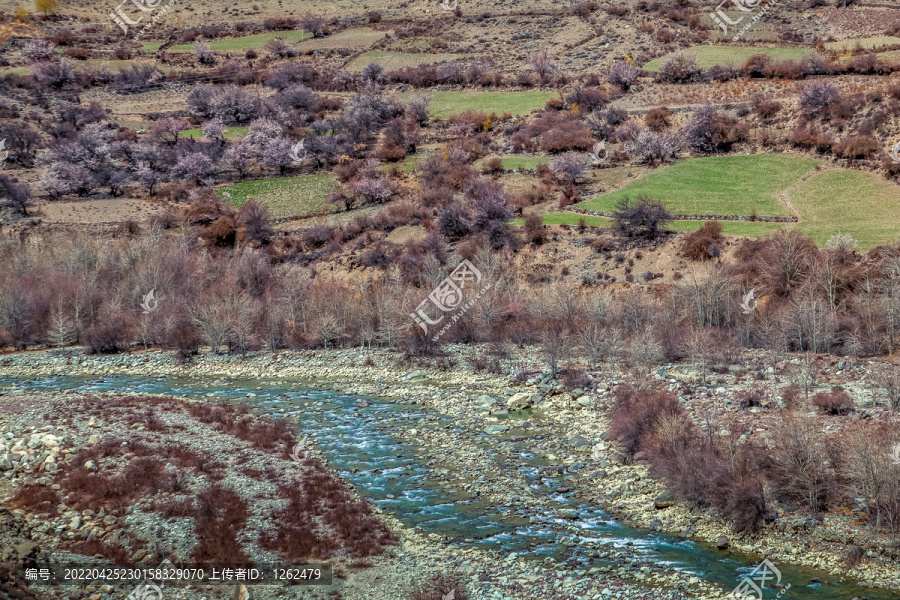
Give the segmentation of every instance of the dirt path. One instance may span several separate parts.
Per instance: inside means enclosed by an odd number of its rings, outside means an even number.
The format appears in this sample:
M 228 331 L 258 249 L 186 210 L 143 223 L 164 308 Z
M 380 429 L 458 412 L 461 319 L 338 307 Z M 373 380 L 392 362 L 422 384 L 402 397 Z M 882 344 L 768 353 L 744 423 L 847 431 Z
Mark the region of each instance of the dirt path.
M 792 205 L 789 199 L 789 195 L 790 191 L 809 179 L 814 175 L 824 172 L 830 169 L 823 169 L 813 168 L 790 186 L 781 192 L 778 193 L 777 197 L 791 213 L 796 217 L 798 222 L 802 221 L 800 215 Z

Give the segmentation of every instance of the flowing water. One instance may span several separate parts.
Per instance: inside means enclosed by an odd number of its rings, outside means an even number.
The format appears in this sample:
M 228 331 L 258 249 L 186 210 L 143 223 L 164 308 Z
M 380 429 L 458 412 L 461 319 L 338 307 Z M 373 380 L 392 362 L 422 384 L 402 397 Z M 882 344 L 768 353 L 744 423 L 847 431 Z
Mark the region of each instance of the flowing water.
M 56 377 L 38 380 L 0 379 L 0 391 L 9 386 L 38 390 L 72 390 L 102 393 L 124 392 L 191 396 L 246 402 L 271 417 L 296 417 L 298 436 L 327 457 L 329 465 L 369 500 L 408 525 L 445 537 L 451 544 L 514 552 L 526 560 L 544 561 L 548 556 L 578 572 L 595 567 L 630 565 L 658 570 L 676 570 L 731 589 L 751 570 L 750 557 L 718 551 L 715 547 L 675 536 L 623 526 L 599 506 L 585 504 L 568 493 L 554 493 L 563 486 L 562 476 L 546 477 L 538 468 L 546 462 L 518 444 L 519 470 L 536 492 L 548 494 L 557 508 L 531 507 L 523 501 L 504 508 L 445 487 L 442 476 L 428 468 L 417 446 L 395 438 L 390 431 L 417 427 L 425 431 L 432 425 L 417 425 L 425 415 L 422 407 L 366 398 L 369 407 L 359 408 L 358 397 L 314 389 L 292 382 L 269 383 L 258 380 L 212 380 L 114 376 L 99 379 Z M 848 600 L 855 598 L 878 600 L 900 598 L 897 591 L 877 590 L 832 582 L 833 576 L 811 569 L 779 565 L 782 583 L 792 585 L 782 598 Z M 564 519 L 557 511 L 563 509 L 577 509 L 578 520 Z M 767 588 L 765 598 L 774 598 L 779 590 Z M 447 417 L 439 426 L 454 428 L 454 422 Z M 818 577 L 823 583 L 808 583 Z

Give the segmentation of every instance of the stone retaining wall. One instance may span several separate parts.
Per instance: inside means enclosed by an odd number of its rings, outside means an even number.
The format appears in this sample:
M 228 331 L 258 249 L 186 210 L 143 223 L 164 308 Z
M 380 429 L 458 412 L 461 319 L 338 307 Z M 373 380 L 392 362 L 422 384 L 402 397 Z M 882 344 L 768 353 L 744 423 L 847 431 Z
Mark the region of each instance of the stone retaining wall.
M 799 221 L 796 217 L 792 216 L 785 217 L 773 216 L 724 215 L 718 215 L 678 214 L 673 216 L 673 220 L 725 221 L 769 222 L 774 223 L 790 223 Z M 610 212 L 597 211 L 569 206 L 563 209 L 570 212 L 610 218 L 614 218 L 614 214 Z

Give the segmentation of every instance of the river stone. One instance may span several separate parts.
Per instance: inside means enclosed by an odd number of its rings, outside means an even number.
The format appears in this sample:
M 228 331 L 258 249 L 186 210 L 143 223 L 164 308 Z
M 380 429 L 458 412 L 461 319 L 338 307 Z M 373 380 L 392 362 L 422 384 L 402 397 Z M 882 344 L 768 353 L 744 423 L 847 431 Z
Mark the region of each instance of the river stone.
M 486 395 L 481 395 L 476 399 L 476 403 L 481 406 L 489 407 L 497 403 L 496 399 L 490 396 Z
M 94 461 L 93 460 L 89 460 L 84 463 L 84 468 L 87 470 L 94 470 L 96 469 L 96 465 Z
M 656 509 L 662 509 L 674 506 L 675 503 L 673 495 L 670 490 L 665 490 L 655 498 L 654 504 Z
M 506 425 L 491 425 L 485 428 L 486 433 L 490 434 L 506 432 L 511 428 Z
M 533 395 L 527 392 L 519 392 L 507 400 L 507 410 L 512 411 L 523 410 L 529 408 L 533 405 Z
M 716 546 L 719 550 L 723 550 L 728 549 L 729 545 L 729 541 L 727 536 L 719 536 L 716 541 Z
M 663 526 L 662 520 L 658 519 L 654 519 L 649 523 L 648 528 L 653 531 L 661 531 Z
M 582 406 L 586 407 L 591 405 L 592 401 L 590 397 L 586 396 L 582 396 L 578 398 L 577 397 L 576 403 Z
M 10 458 L 8 453 L 1 456 L 0 459 L 0 471 L 4 471 L 13 469 L 13 464 Z
M 567 518 L 574 519 L 578 518 L 580 514 L 577 509 L 559 509 L 559 514 Z

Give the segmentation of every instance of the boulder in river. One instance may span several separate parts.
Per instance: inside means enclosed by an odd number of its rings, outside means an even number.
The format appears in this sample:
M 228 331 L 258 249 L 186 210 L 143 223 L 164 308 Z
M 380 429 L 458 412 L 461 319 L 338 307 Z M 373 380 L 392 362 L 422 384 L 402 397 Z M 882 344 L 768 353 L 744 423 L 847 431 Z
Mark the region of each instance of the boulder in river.
M 720 550 L 724 550 L 728 549 L 729 545 L 729 541 L 727 537 L 723 535 L 718 537 L 716 541 L 716 547 Z
M 533 399 L 533 395 L 527 392 L 521 392 L 511 396 L 507 402 L 507 410 L 512 411 L 523 410 L 532 407 L 534 403 Z

